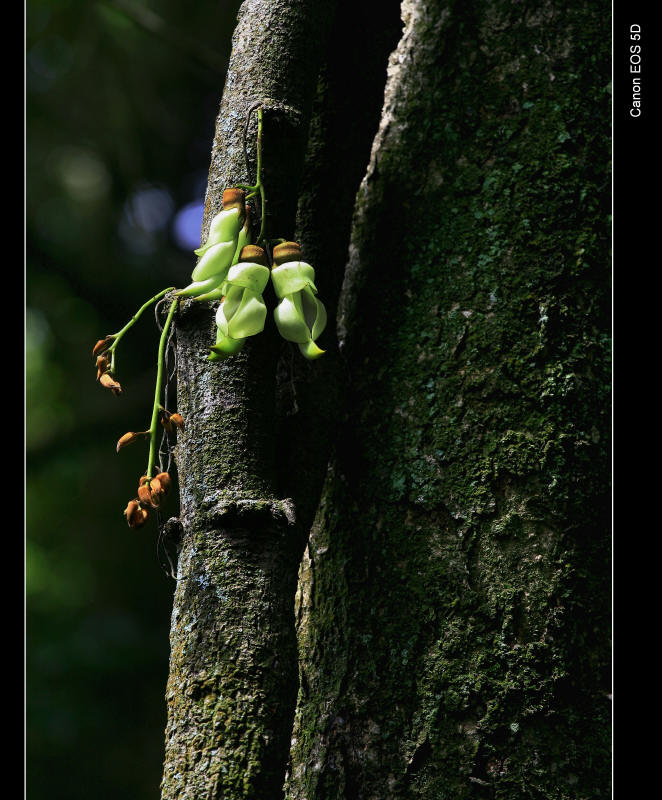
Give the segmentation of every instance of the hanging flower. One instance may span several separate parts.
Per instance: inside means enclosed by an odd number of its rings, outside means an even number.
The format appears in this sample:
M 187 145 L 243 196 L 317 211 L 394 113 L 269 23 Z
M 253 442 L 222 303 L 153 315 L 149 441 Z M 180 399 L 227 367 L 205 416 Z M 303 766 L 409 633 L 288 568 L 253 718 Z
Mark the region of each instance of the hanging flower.
M 206 244 L 194 251 L 200 258 L 192 273 L 193 282 L 187 287 L 177 292 L 178 296 L 205 300 L 218 299 L 215 295 L 209 296 L 218 289 L 226 278 L 230 267 L 236 260 L 241 249 L 250 238 L 249 219 L 245 206 L 244 191 L 240 189 L 226 189 L 223 194 L 223 210 L 212 219 Z
M 302 354 L 308 359 L 319 358 L 325 351 L 319 348 L 314 341 L 324 330 L 327 320 L 325 306 L 316 298 L 317 290 L 314 283 L 315 272 L 312 266 L 302 261 L 300 246 L 294 242 L 286 242 L 275 247 L 273 251 L 274 266 L 271 273 L 274 289 L 280 302 L 274 312 L 274 317 L 279 331 L 286 340 L 297 343 Z
M 247 244 L 240 253 L 240 262 L 231 267 L 221 289 L 224 296 L 216 314 L 217 338 L 208 360 L 215 360 L 234 354 L 242 348 L 246 338 L 259 333 L 264 329 L 267 311 L 262 295 L 269 279 L 269 271 L 266 255 L 262 248 Z

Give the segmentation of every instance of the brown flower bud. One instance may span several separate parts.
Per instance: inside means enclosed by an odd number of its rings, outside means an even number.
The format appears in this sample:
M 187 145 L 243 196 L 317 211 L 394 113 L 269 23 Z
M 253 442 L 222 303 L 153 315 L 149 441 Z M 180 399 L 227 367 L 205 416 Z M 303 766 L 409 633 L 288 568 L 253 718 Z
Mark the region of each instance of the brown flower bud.
M 261 247 L 254 245 L 247 245 L 242 248 L 239 257 L 239 261 L 244 262 L 255 263 L 264 266 L 269 266 L 265 251 Z
M 273 266 L 278 266 L 284 263 L 292 261 L 302 261 L 302 254 L 299 244 L 295 242 L 285 242 L 274 247 L 272 252 L 273 262 Z
M 100 384 L 106 388 L 110 388 L 114 395 L 119 396 L 121 393 L 121 385 L 113 379 L 109 372 L 105 372 L 100 376 L 99 380 Z
M 143 526 L 148 519 L 149 515 L 146 509 L 141 508 L 140 504 L 137 499 L 129 501 L 124 513 L 130 528 L 139 528 Z
M 108 370 L 110 366 L 110 362 L 106 355 L 99 355 L 96 360 L 97 374 L 97 380 L 99 380 L 102 374 Z
M 170 414 L 170 422 L 176 426 L 179 430 L 184 430 L 184 419 L 178 413 Z
M 139 486 L 141 486 L 145 483 L 147 482 L 147 477 L 148 476 L 144 475 L 139 479 Z
M 132 516 L 135 511 L 139 506 L 139 503 L 137 499 L 132 499 L 128 504 L 124 512 L 124 514 L 128 519 Z
M 166 471 L 158 474 L 154 480 L 158 480 L 160 484 L 162 491 L 164 495 L 168 494 L 171 484 L 171 480 L 169 475 Z
M 151 490 L 149 485 L 146 483 L 139 487 L 138 492 L 138 496 L 140 503 L 144 506 L 158 507 L 158 494 L 156 497 L 156 504 L 154 501 L 154 497 Z
M 92 355 L 96 356 L 106 351 L 112 344 L 115 338 L 115 335 L 109 335 L 102 339 L 97 342 L 93 348 Z
M 172 424 L 170 419 L 171 415 L 166 409 L 160 407 L 159 412 L 159 420 L 162 426 L 169 434 L 172 433 Z
M 143 432 L 127 432 L 119 439 L 117 443 L 116 452 L 117 452 L 124 447 L 136 441 L 140 438 L 149 435 L 150 431 L 145 431 Z

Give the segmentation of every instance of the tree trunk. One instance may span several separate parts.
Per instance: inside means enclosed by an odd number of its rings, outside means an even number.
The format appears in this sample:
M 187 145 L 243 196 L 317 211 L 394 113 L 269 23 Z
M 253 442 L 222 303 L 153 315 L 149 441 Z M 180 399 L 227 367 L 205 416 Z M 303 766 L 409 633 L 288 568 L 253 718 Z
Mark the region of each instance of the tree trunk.
M 320 296 L 330 311 L 323 358 L 310 364 L 278 337 L 272 323 L 238 355 L 221 364 L 204 360 L 214 336 L 213 307 L 189 302 L 178 315 L 178 404 L 188 426 L 177 451 L 183 533 L 173 613 L 163 798 L 280 798 L 284 783 L 288 798 L 597 798 L 606 794 L 608 734 L 608 411 L 609 9 L 580 4 L 404 0 L 401 23 L 393 0 L 376 17 L 365 2 L 298 0 L 247 0 L 242 7 L 215 136 L 203 231 L 218 210 L 223 188 L 255 178 L 246 172 L 241 141 L 246 112 L 255 100 L 265 105 L 265 156 L 269 237 L 297 237 L 317 273 Z M 294 616 L 297 569 L 312 525 L 297 591 L 300 677 Z M 255 125 L 250 123 L 248 140 L 253 170 Z
M 297 606 L 301 678 L 287 796 L 293 800 L 443 798 L 603 798 L 609 794 L 609 268 L 609 176 L 610 66 L 609 7 L 583 3 L 444 2 L 404 0 L 405 33 L 390 60 L 382 119 L 357 204 L 339 328 L 352 379 L 344 422 L 301 571 Z
M 208 363 L 205 358 L 215 338 L 214 309 L 207 303 L 188 302 L 178 316 L 178 408 L 186 420 L 186 434 L 178 444 L 176 456 L 180 484 L 182 539 L 172 620 L 170 673 L 167 690 L 168 718 L 162 798 L 275 798 L 281 794 L 297 688 L 297 658 L 293 611 L 297 570 L 309 523 L 296 509 L 296 496 L 282 494 L 277 454 L 276 369 L 279 343 L 271 324 L 261 337 L 228 362 Z M 248 142 L 253 174 L 248 176 L 241 143 L 249 106 L 260 100 L 265 108 L 264 152 L 270 236 L 291 239 L 320 50 L 331 4 L 309 0 L 247 0 L 241 8 L 215 137 L 203 225 L 204 233 L 220 205 L 223 188 L 255 180 L 255 114 L 251 120 Z

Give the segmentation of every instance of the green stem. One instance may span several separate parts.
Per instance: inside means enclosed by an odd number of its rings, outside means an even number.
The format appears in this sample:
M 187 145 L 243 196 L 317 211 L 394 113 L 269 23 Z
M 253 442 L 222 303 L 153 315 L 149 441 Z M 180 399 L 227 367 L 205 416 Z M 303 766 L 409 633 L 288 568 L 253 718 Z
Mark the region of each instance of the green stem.
M 264 239 L 266 212 L 265 214 L 266 203 L 266 199 L 262 177 L 262 139 L 263 117 L 263 110 L 261 106 L 257 109 L 258 126 L 257 124 L 257 172 L 255 185 L 243 184 L 236 184 L 237 188 L 242 189 L 251 193 L 246 199 L 255 196 L 255 193 L 259 192 L 260 196 L 261 222 L 259 235 L 255 245 L 259 245 Z
M 258 118 L 257 139 L 257 187 L 260 193 L 261 217 L 261 222 L 259 235 L 256 244 L 259 246 L 264 239 L 266 212 L 266 198 L 262 181 L 262 138 L 263 110 L 260 106 L 257 111 Z
M 135 323 L 146 309 L 156 301 L 175 288 L 174 286 L 163 290 L 150 299 L 139 309 L 131 319 L 118 333 L 114 334 L 114 340 L 112 345 L 108 349 L 106 353 L 111 355 L 110 373 L 114 373 L 115 365 L 115 351 L 121 339 L 124 335 Z
M 175 298 L 170 307 L 161 335 L 158 352 L 157 373 L 155 393 L 152 417 L 150 429 L 150 446 L 148 463 L 146 475 L 149 481 L 152 477 L 154 466 L 156 459 L 157 447 L 156 443 L 158 430 L 160 400 L 163 377 L 164 354 L 170 325 L 178 303 L 178 298 Z

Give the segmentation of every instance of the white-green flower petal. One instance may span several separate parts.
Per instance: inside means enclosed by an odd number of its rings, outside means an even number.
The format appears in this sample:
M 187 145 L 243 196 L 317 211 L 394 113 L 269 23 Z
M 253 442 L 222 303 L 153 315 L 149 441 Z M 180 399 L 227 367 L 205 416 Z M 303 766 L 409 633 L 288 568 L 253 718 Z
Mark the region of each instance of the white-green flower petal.
M 233 255 L 236 248 L 236 240 L 233 240 L 221 242 L 211 247 L 202 257 L 192 272 L 192 277 L 194 281 L 202 281 L 214 276 L 221 276 L 221 280 L 224 279 L 231 264 Z
M 211 247 L 221 242 L 225 242 L 231 240 L 235 242 L 239 234 L 241 222 L 240 217 L 240 209 L 237 207 L 223 210 L 214 217 L 211 222 L 207 239 L 203 246 L 194 251 L 196 255 L 201 256 L 205 254 Z
M 259 294 L 263 292 L 269 280 L 270 272 L 269 268 L 258 264 L 247 262 L 242 262 L 232 266 L 229 271 L 227 277 L 227 282 L 233 285 L 243 287 Z
M 239 339 L 258 334 L 264 329 L 267 312 L 266 306 L 260 295 L 245 288 L 240 306 L 228 321 L 228 332 L 231 337 Z
M 327 321 L 327 313 L 324 304 L 316 298 L 316 300 L 318 307 L 318 312 L 316 320 L 311 332 L 311 339 L 317 339 L 325 329 Z
M 224 290 L 224 286 L 220 286 L 195 298 L 198 301 L 203 301 L 208 302 L 217 301 L 221 299 L 226 293 Z
M 311 360 L 315 359 L 319 357 L 325 353 L 325 351 L 321 349 L 312 340 L 304 344 L 302 342 L 298 345 L 301 352 L 307 359 Z
M 312 266 L 304 262 L 287 262 L 276 267 L 271 271 L 271 275 L 274 289 L 279 299 L 292 294 L 310 286 L 315 293 L 318 293 L 314 283 L 315 276 L 315 272 Z
M 208 360 L 219 360 L 213 357 L 211 355 L 222 358 L 226 358 L 241 350 L 245 343 L 245 339 L 241 339 L 237 340 L 227 336 L 218 336 L 215 345 L 212 346 L 210 355 L 208 356 Z
M 310 331 L 304 319 L 299 295 L 288 295 L 283 298 L 274 311 L 274 318 L 279 331 L 281 335 L 286 340 L 298 343 L 304 343 L 310 340 Z
M 311 289 L 307 287 L 300 292 L 302 309 L 305 321 L 311 332 L 311 338 L 315 339 L 322 333 L 326 326 L 327 318 L 326 310 L 323 304 L 313 293 Z
M 198 298 L 202 295 L 216 289 L 219 285 L 221 281 L 221 278 L 214 276 L 203 281 L 195 281 L 175 294 L 179 297 L 185 297 Z
M 244 289 L 241 287 L 228 286 L 224 301 L 220 304 L 216 314 L 216 322 L 217 326 L 225 336 L 229 335 L 229 321 L 237 311 L 242 301 Z M 223 288 L 227 287 L 225 283 Z

